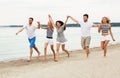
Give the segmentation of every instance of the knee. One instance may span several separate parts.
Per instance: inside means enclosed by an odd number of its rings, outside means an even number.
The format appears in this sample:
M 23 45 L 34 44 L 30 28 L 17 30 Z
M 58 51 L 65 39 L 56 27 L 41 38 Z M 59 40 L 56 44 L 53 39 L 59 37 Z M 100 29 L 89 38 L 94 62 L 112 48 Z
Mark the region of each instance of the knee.
M 103 49 L 104 49 L 104 47 L 100 47 Z
M 84 49 L 89 49 L 89 47 L 87 46 L 85 46 Z
M 51 48 L 52 52 L 54 49 L 52 46 Z
M 106 47 L 107 47 L 107 44 L 103 45 Z
M 104 49 L 108 48 L 107 47 L 107 45 L 104 45 Z
M 65 49 L 62 49 L 62 51 L 65 51 Z
M 57 48 L 56 50 L 58 53 L 59 49 L 59 48 Z
M 48 47 L 44 47 L 44 50 L 48 49 L 46 48 Z
M 33 50 L 34 49 L 30 48 L 30 52 L 33 52 Z

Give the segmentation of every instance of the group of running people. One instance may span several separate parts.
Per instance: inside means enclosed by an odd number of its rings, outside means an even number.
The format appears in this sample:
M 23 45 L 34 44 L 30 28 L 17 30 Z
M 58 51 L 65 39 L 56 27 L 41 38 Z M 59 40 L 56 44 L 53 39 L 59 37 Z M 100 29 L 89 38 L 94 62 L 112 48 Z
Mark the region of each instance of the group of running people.
M 28 60 L 29 61 L 31 61 L 33 52 L 33 49 L 35 49 L 38 54 L 38 59 L 40 56 L 40 52 L 36 46 L 35 43 L 36 39 L 35 30 L 38 29 L 45 29 L 47 30 L 46 35 L 46 37 L 44 45 L 44 60 L 46 60 L 46 56 L 47 50 L 48 45 L 50 45 L 52 51 L 54 56 L 54 61 L 58 61 L 59 59 L 59 55 L 60 47 L 62 47 L 62 50 L 66 53 L 69 58 L 70 56 L 70 54 L 68 50 L 66 49 L 65 44 L 65 43 L 67 40 L 65 37 L 64 32 L 66 29 L 66 24 L 68 20 L 69 19 L 70 19 L 77 23 L 78 24 L 80 24 L 81 30 L 81 45 L 83 49 L 84 49 L 86 53 L 86 56 L 88 59 L 90 52 L 89 48 L 91 40 L 91 35 L 90 33 L 91 27 L 98 27 L 98 32 L 101 33 L 101 47 L 104 51 L 104 57 L 106 57 L 107 50 L 107 46 L 110 41 L 110 36 L 114 42 L 115 40 L 113 36 L 111 28 L 110 21 L 108 17 L 103 17 L 100 24 L 94 24 L 88 20 L 89 16 L 88 14 L 84 14 L 83 17 L 83 21 L 78 21 L 74 18 L 70 16 L 67 16 L 65 22 L 59 20 L 55 22 L 53 20 L 51 16 L 52 15 L 48 15 L 49 20 L 48 23 L 47 27 L 43 27 L 40 23 L 41 22 L 37 22 L 38 26 L 35 26 L 33 23 L 34 20 L 31 16 L 29 19 L 29 23 L 23 26 L 16 34 L 17 35 L 25 29 L 26 29 L 27 35 L 28 35 L 28 39 L 30 44 L 30 56 Z M 57 32 L 56 46 L 56 50 L 54 50 L 54 45 L 53 36 L 54 28 L 56 28 Z

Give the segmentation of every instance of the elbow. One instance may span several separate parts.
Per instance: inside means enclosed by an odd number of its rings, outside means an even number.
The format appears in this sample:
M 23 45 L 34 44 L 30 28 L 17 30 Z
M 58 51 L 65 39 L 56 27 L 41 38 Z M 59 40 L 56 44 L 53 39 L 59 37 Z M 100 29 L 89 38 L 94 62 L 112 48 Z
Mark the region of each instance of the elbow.
M 110 31 L 110 34 L 112 34 L 112 31 Z
M 42 26 L 38 25 L 38 29 L 42 28 L 40 27 Z

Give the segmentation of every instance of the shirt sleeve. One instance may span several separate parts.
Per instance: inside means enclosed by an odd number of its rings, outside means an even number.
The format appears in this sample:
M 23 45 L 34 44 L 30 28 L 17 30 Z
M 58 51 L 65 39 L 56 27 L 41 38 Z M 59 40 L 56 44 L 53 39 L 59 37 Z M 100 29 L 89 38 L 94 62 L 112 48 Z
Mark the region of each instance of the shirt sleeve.
M 80 20 L 78 23 L 80 27 L 82 26 L 82 22 Z
M 89 26 L 93 27 L 94 23 L 93 22 L 89 23 L 92 25 Z
M 35 28 L 33 29 L 38 29 L 38 24 L 34 23 L 31 25 Z
M 38 27 L 38 25 L 34 25 L 34 28 L 37 29 Z
M 78 24 L 81 24 L 81 21 L 79 21 Z
M 64 31 L 65 26 L 61 26 L 61 31 Z

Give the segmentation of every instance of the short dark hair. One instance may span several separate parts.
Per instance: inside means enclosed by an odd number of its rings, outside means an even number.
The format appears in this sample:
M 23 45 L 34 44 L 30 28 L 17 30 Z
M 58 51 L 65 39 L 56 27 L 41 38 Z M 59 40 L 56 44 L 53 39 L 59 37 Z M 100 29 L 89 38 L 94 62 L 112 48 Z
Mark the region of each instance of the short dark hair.
M 33 21 L 34 20 L 31 16 L 29 19 L 31 19 Z
M 89 15 L 87 14 L 82 15 L 85 16 L 88 18 L 89 18 Z
M 58 21 L 59 22 L 61 27 L 64 23 L 63 22 L 63 21 L 58 20 L 57 22 L 56 20 L 56 26 Z

